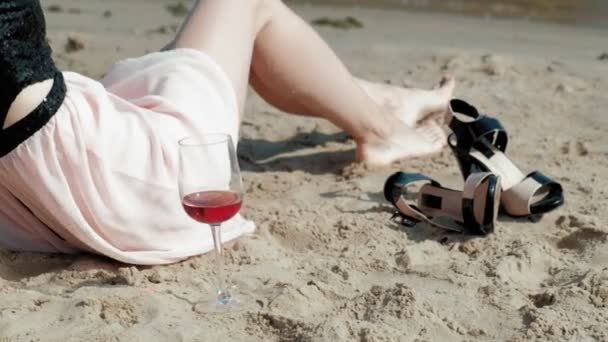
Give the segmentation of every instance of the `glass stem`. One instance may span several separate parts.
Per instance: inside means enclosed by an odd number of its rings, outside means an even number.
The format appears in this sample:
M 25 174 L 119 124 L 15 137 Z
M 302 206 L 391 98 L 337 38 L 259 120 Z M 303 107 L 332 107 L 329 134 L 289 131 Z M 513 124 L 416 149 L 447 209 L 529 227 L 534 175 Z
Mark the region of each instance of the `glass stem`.
M 231 295 L 226 285 L 227 281 L 224 268 L 225 268 L 223 251 L 221 237 L 221 224 L 212 224 L 211 226 L 214 243 L 215 251 L 216 274 L 217 276 L 218 298 L 218 302 L 221 304 L 228 304 L 231 299 Z

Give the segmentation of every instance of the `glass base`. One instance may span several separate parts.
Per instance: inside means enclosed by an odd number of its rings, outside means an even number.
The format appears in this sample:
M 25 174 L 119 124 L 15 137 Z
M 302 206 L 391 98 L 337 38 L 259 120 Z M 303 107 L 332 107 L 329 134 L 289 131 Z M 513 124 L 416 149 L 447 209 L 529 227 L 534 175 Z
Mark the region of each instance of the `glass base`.
M 246 291 L 243 287 L 231 286 L 225 293 L 217 292 L 216 297 L 196 303 L 193 308 L 194 312 L 202 314 L 215 314 L 232 313 L 245 311 L 256 312 L 263 309 L 277 297 L 283 293 L 283 288 L 273 288 L 258 290 L 254 292 Z

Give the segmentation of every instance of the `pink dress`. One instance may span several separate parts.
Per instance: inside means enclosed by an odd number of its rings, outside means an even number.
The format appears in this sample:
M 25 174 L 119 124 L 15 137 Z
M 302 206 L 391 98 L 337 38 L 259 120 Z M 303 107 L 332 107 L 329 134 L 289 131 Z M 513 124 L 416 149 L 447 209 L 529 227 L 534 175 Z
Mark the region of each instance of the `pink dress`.
M 221 67 L 207 55 L 197 50 L 178 49 L 126 60 L 115 65 L 101 82 L 73 73 L 64 73 L 67 95 L 60 109 L 43 128 L 0 160 L 0 248 L 13 250 L 69 253 L 90 252 L 104 255 L 125 263 L 147 265 L 173 263 L 214 249 L 209 227 L 191 220 L 182 209 L 178 189 L 178 140 L 186 136 L 208 133 L 230 133 L 236 143 L 238 138 L 239 118 L 235 91 Z M 253 223 L 238 216 L 222 226 L 223 241 L 231 240 L 256 230 Z

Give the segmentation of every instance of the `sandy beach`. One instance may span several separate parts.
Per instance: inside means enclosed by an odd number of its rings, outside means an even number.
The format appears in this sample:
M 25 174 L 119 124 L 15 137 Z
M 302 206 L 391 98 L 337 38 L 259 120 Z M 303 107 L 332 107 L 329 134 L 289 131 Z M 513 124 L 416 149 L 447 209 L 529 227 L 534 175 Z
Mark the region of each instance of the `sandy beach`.
M 294 5 L 294 9 L 307 19 L 355 17 L 364 27 L 345 30 L 323 26 L 317 28 L 357 76 L 379 81 L 431 88 L 446 72 L 457 77 L 456 95 L 501 120 L 511 134 L 508 155 L 527 173 L 537 169 L 563 183 L 567 204 L 536 222 L 501 217 L 494 235 L 476 239 L 435 229 L 422 224 L 410 229 L 391 221 L 392 208 L 383 200 L 382 188 L 387 177 L 396 170 L 422 172 L 452 187 L 463 188 L 456 160 L 448 149 L 434 157 L 403 161 L 384 168 L 371 169 L 352 163 L 355 143 L 329 123 L 307 118 L 289 118 L 266 104 L 252 92 L 242 130 L 239 154 L 247 193 L 242 213 L 258 225 L 257 233 L 226 245 L 228 269 L 235 283 L 255 289 L 257 309 L 220 315 L 201 314 L 194 304 L 209 297 L 214 286 L 212 254 L 201 256 L 170 266 L 144 268 L 127 266 L 100 257 L 27 254 L 0 251 L 0 342 L 58 341 L 375 341 L 608 341 L 608 107 L 608 33 L 599 29 L 380 9 Z M 157 50 L 167 43 L 183 18 L 167 9 L 168 0 L 55 0 L 46 2 L 49 37 L 60 67 L 98 78 L 117 60 Z

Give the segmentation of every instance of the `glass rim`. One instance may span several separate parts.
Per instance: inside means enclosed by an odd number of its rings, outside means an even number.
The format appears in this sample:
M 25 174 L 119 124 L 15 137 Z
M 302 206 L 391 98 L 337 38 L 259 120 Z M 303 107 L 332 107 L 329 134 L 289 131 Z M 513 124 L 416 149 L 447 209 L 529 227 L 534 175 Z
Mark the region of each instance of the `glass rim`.
M 207 146 L 226 143 L 231 141 L 231 135 L 224 133 L 214 133 L 210 134 L 205 134 L 198 136 L 188 136 L 181 138 L 178 142 L 179 147 L 196 147 Z

